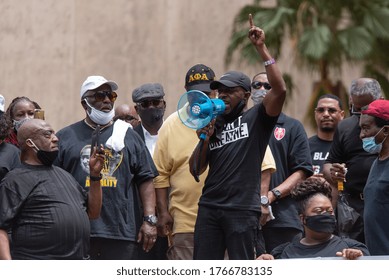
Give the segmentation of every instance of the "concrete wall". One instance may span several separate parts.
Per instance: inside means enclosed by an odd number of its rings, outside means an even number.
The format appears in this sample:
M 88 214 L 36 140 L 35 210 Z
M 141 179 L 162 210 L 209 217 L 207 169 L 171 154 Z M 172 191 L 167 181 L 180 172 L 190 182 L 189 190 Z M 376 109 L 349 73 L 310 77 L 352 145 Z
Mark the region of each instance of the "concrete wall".
M 0 93 L 6 97 L 6 108 L 14 97 L 26 95 L 39 103 L 46 110 L 46 119 L 56 130 L 83 118 L 85 114 L 80 104 L 79 88 L 88 75 L 102 75 L 117 82 L 119 86 L 117 104 L 132 103 L 131 96 L 132 90 L 143 83 L 152 82 L 159 82 L 165 87 L 168 115 L 176 109 L 178 99 L 184 92 L 184 78 L 187 70 L 196 63 L 203 63 L 213 68 L 218 77 L 226 71 L 234 69 L 245 72 L 250 76 L 264 69 L 262 64 L 255 68 L 240 64 L 236 64 L 226 69 L 223 62 L 226 48 L 230 37 L 233 19 L 238 10 L 253 0 L 200 0 L 196 1 L 180 0 L 145 0 L 141 1 L 125 0 L 66 0 L 62 1 L 48 0 L 2 0 L 0 4 L 1 15 L 0 20 Z M 296 80 L 299 92 L 290 101 L 285 111 L 294 117 L 302 120 L 309 99 L 306 95 L 310 90 L 314 77 L 309 73 L 300 72 Z M 281 70 L 291 73 L 297 71 L 292 60 L 289 46 L 285 46 L 283 56 L 278 60 Z M 344 69 L 347 86 L 352 77 L 358 76 L 358 68 Z M 310 135 L 311 128 L 306 127 Z

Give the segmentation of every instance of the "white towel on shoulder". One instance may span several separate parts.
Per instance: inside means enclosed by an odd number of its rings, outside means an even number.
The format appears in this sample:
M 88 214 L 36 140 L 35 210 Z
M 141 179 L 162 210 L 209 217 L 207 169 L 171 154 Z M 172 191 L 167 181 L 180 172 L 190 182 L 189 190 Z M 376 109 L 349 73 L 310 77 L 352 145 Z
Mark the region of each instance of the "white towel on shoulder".
M 112 134 L 110 138 L 107 140 L 106 145 L 108 148 L 112 149 L 117 152 L 120 152 L 124 147 L 124 138 L 126 134 L 128 128 L 133 127 L 128 123 L 119 119 L 115 121 Z

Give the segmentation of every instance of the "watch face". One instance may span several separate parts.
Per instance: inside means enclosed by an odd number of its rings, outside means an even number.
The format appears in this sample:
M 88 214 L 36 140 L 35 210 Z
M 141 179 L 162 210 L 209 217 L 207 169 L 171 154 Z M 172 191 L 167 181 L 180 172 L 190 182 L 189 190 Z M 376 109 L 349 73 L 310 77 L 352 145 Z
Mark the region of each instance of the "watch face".
M 144 217 L 144 221 L 145 221 L 151 224 L 152 225 L 156 225 L 157 223 L 157 217 L 154 215 L 148 215 L 150 216 L 146 216 Z
M 153 224 L 156 224 L 157 222 L 157 217 L 155 216 L 151 216 L 150 219 Z
M 281 198 L 281 192 L 279 190 L 273 189 L 272 191 L 274 195 L 275 195 L 277 199 Z
M 263 205 L 267 205 L 269 202 L 268 198 L 265 196 L 261 196 L 261 204 Z

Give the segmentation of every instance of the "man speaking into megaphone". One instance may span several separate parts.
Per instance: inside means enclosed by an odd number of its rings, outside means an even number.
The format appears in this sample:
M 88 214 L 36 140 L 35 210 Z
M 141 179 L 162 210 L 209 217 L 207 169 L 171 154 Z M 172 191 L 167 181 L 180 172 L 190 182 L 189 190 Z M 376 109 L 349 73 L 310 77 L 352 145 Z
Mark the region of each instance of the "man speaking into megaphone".
M 194 235 L 194 259 L 223 259 L 227 249 L 229 259 L 253 260 L 255 256 L 255 244 L 259 218 L 261 214 L 260 183 L 260 168 L 270 136 L 282 109 L 286 94 L 286 87 L 280 71 L 274 59 L 270 54 L 265 44 L 265 32 L 258 27 L 254 26 L 252 16 L 248 15 L 250 26 L 248 36 L 263 61 L 271 88 L 262 103 L 246 111 L 246 105 L 251 93 L 251 82 L 249 77 L 240 71 L 230 71 L 226 73 L 217 81 L 213 81 L 210 85 L 211 89 L 218 91 L 218 96 L 225 104 L 225 112 L 202 129 L 197 130 L 198 135 L 205 133 L 206 137 L 202 145 L 196 147 L 190 159 L 190 171 L 197 170 L 200 174 L 209 166 L 208 176 L 205 181 L 202 194 L 199 201 L 199 206 Z

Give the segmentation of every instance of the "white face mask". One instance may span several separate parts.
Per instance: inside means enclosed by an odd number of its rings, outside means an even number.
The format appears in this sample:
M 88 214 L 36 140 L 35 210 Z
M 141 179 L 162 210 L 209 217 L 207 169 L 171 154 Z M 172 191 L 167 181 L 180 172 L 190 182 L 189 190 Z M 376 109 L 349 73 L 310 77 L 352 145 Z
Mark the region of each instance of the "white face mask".
M 84 100 L 89 108 L 91 109 L 91 110 L 90 114 L 88 109 L 87 112 L 87 113 L 91 120 L 95 123 L 100 125 L 104 125 L 109 123 L 113 118 L 115 114 L 114 109 L 114 108 L 109 112 L 104 112 L 96 109 L 89 104 L 85 98 Z

